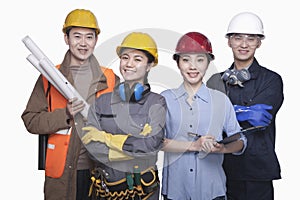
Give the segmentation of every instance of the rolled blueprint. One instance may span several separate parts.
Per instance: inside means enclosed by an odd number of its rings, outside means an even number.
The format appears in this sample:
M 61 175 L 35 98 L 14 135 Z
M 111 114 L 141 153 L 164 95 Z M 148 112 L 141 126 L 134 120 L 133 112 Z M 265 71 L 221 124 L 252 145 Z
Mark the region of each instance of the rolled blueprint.
M 87 118 L 89 105 L 87 103 L 81 96 L 77 91 L 61 73 L 55 66 L 32 40 L 28 35 L 22 41 L 32 54 L 30 54 L 27 58 L 28 61 L 47 79 L 64 97 L 68 99 L 76 97 L 80 100 L 84 102 L 85 106 L 83 110 L 81 111 L 81 115 L 85 118 Z M 39 135 L 38 163 L 38 170 L 44 170 L 45 168 L 46 153 L 47 145 L 48 135 Z
M 48 73 L 47 75 L 47 72 L 40 66 L 39 62 L 35 56 L 31 54 L 26 58 L 41 74 L 43 74 L 48 81 L 65 97 L 66 97 L 66 93 L 65 95 L 63 92 L 59 87 L 54 81 Z
M 32 54 L 27 57 L 27 60 L 33 65 L 34 65 L 37 70 L 39 70 L 42 75 L 44 75 L 49 82 L 66 98 L 69 99 L 76 97 L 79 99 L 77 100 L 83 101 L 85 105 L 84 109 L 81 111 L 81 115 L 85 118 L 87 118 L 88 111 L 89 107 L 89 105 L 81 96 L 77 91 L 69 82 L 65 77 L 55 66 L 41 50 L 33 41 L 29 36 L 25 36 L 22 41 L 25 45 L 30 51 Z

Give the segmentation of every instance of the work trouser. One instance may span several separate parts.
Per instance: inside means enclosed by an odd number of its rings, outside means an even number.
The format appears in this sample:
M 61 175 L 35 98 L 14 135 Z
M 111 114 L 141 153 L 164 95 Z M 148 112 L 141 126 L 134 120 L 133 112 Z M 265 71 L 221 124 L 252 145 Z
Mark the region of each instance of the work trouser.
M 211 200 L 225 200 L 225 196 L 221 196 L 217 197 Z M 168 199 L 164 194 L 163 198 L 164 196 L 164 200 L 171 200 L 173 199 Z
M 90 170 L 86 169 L 88 170 L 77 170 L 77 179 L 76 196 L 76 200 L 91 200 L 91 197 L 89 197 L 89 189 L 92 182 L 91 181 L 90 176 L 91 178 L 91 174 Z
M 272 181 L 231 181 L 227 180 L 227 194 L 228 200 L 274 200 L 274 190 Z

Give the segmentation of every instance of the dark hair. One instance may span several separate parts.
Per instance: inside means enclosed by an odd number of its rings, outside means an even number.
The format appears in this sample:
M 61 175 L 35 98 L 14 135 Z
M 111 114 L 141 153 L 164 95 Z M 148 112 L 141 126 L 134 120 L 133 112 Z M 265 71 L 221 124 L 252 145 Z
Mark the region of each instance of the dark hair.
M 179 56 L 179 54 L 175 54 L 174 53 L 173 58 L 176 62 L 178 66 L 179 63 L 180 54 Z M 208 59 L 209 64 L 213 59 L 213 57 L 208 53 L 204 53 Z
M 155 60 L 154 56 L 147 51 L 146 50 L 142 50 L 138 49 L 143 52 L 144 52 L 144 53 L 148 59 L 148 62 L 147 63 L 149 64 L 155 61 Z
M 244 34 L 242 33 L 230 33 L 225 36 L 228 38 L 229 38 L 234 35 L 239 34 Z M 257 34 L 249 34 L 251 35 L 255 35 L 259 37 L 260 39 L 265 37 L 263 36 L 265 35 Z M 247 35 L 247 34 L 246 33 L 246 35 Z
M 137 50 L 138 50 L 144 53 L 146 56 L 148 60 L 147 64 L 148 63 L 149 64 L 155 61 L 155 60 L 154 56 L 147 51 L 145 50 L 140 49 L 136 49 Z M 124 49 L 134 49 L 136 48 L 125 47 L 122 47 L 120 50 L 119 56 L 120 55 L 121 55 Z
M 65 32 L 68 37 L 69 37 L 69 34 L 71 30 L 73 27 L 69 27 L 65 29 L 67 30 Z
M 65 31 L 66 34 L 69 38 L 69 34 L 72 28 L 77 27 L 75 26 L 69 26 L 71 27 L 67 27 Z M 97 34 L 96 29 L 90 28 L 95 31 L 95 34 L 97 38 Z M 84 27 L 83 26 L 83 28 L 84 28 Z

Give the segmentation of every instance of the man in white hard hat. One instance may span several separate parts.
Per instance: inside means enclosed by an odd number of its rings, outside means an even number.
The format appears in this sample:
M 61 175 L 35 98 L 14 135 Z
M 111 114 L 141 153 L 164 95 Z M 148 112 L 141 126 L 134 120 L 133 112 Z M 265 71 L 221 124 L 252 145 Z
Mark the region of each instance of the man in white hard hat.
M 260 65 L 255 57 L 255 52 L 261 45 L 262 41 L 265 37 L 262 20 L 256 14 L 249 12 L 242 12 L 233 17 L 229 24 L 226 36 L 228 39 L 228 45 L 232 49 L 234 61 L 230 67 L 224 72 L 214 74 L 207 82 L 208 87 L 220 90 L 227 94 L 235 108 L 236 115 L 240 125 L 243 129 L 251 127 L 264 127 L 263 130 L 259 129 L 255 132 L 246 136 L 248 141 L 248 145 L 246 151 L 241 156 L 234 156 L 230 154 L 225 155 L 223 165 L 227 178 L 227 195 L 228 199 L 241 200 L 274 200 L 274 195 L 273 180 L 281 178 L 281 172 L 280 165 L 275 150 L 275 123 L 276 115 L 280 108 L 284 100 L 283 89 L 283 82 L 280 75 Z

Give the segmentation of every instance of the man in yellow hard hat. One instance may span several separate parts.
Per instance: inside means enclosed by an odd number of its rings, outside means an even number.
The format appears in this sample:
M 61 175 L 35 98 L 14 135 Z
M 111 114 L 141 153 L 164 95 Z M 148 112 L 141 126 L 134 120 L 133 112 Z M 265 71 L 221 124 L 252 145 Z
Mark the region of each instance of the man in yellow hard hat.
M 45 174 L 44 199 L 49 200 L 87 200 L 91 199 L 88 195 L 91 174 L 89 173 L 93 167 L 93 163 L 82 143 L 79 136 L 82 128 L 78 129 L 78 125 L 83 124 L 85 119 L 79 114 L 83 109 L 85 104 L 77 98 L 70 99 L 66 99 L 55 87 L 51 85 L 45 77 L 41 75 L 38 79 L 29 100 L 25 110 L 22 114 L 22 119 L 27 129 L 31 133 L 46 136 L 48 141 L 47 145 L 45 163 Z M 89 105 L 93 103 L 96 98 L 103 93 L 112 91 L 115 85 L 119 83 L 119 77 L 110 69 L 100 66 L 96 58 L 93 54 L 98 38 L 100 31 L 95 15 L 90 10 L 80 9 L 75 9 L 68 14 L 63 25 L 64 40 L 69 47 L 61 64 L 56 66 Z
M 100 199 L 126 199 L 137 200 L 142 199 L 155 200 L 159 199 L 160 182 L 158 176 L 158 172 L 156 164 L 158 153 L 162 145 L 164 133 L 166 110 L 166 104 L 164 98 L 160 95 L 151 91 L 147 78 L 149 71 L 158 63 L 158 57 L 156 44 L 149 34 L 138 32 L 133 32 L 126 36 L 121 45 L 116 50 L 120 60 L 119 70 L 125 80 L 117 86 L 112 93 L 108 93 L 100 96 L 90 108 L 88 119 L 88 126 L 83 128 L 85 132 L 82 138 L 83 142 L 93 158 L 97 163 L 97 167 L 93 176 L 94 184 L 93 190 Z

